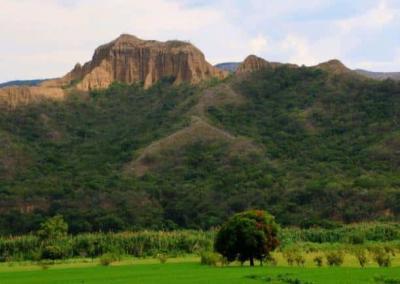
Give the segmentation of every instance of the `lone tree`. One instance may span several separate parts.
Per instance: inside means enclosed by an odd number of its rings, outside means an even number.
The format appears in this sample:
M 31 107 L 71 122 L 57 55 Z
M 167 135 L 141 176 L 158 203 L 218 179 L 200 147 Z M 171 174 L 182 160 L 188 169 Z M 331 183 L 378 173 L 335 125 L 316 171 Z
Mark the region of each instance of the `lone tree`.
M 43 240 L 53 240 L 61 238 L 67 235 L 68 231 L 68 224 L 66 223 L 61 215 L 57 215 L 53 217 L 48 219 L 40 225 L 40 229 L 38 230 L 37 235 Z
M 249 260 L 251 266 L 254 266 L 254 259 L 259 260 L 261 265 L 264 258 L 269 256 L 270 252 L 274 250 L 279 245 L 279 241 L 277 237 L 279 227 L 275 221 L 273 216 L 262 210 L 253 210 L 240 213 L 235 215 L 224 224 L 216 236 L 215 245 L 215 250 L 226 258 L 230 262 L 237 260 L 243 263 L 247 260 Z

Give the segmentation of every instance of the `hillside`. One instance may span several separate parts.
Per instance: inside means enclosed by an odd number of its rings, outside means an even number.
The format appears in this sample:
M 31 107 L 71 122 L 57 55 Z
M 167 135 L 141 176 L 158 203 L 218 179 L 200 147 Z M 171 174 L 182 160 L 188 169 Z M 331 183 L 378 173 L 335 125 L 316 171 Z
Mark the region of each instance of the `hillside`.
M 35 86 L 41 83 L 46 80 L 39 79 L 35 79 L 37 80 L 20 80 L 10 81 L 2 83 L 0 83 L 0 88 L 12 86 Z
M 234 76 L 222 82 L 215 81 L 198 85 L 175 85 L 164 79 L 147 89 L 139 85 L 112 84 L 108 89 L 93 91 L 87 94 L 78 92 L 72 93 L 62 101 L 48 100 L 0 113 L 0 139 L 3 146 L 0 152 L 0 228 L 3 233 L 21 233 L 35 229 L 45 216 L 61 214 L 69 221 L 72 232 L 99 230 L 114 230 L 148 228 L 209 228 L 217 225 L 234 212 L 250 208 L 265 208 L 275 214 L 281 223 L 307 226 L 311 224 L 324 224 L 330 221 L 345 222 L 382 219 L 392 220 L 400 218 L 400 134 L 399 130 L 400 84 L 392 81 L 384 82 L 363 79 L 316 68 L 278 66 L 251 73 L 243 78 Z
M 400 130 L 399 126 L 400 82 L 371 80 L 349 69 L 336 59 L 311 67 L 270 62 L 253 55 L 248 56 L 230 76 L 209 64 L 200 50 L 187 42 L 175 41 L 162 42 L 142 40 L 130 35 L 122 35 L 113 41 L 97 48 L 91 60 L 83 65 L 78 64 L 67 75 L 41 83 L 37 86 L 0 87 L 0 234 L 19 234 L 35 230 L 43 219 L 61 213 L 70 225 L 71 232 L 187 228 L 206 229 L 220 225 L 232 213 L 250 208 L 268 209 L 284 225 L 312 226 L 317 225 L 329 226 L 336 222 L 354 222 L 368 220 L 400 220 Z
M 359 69 L 356 70 L 356 72 L 367 77 L 372 78 L 370 79 L 383 80 L 389 79 L 396 80 L 400 80 L 400 72 L 373 72 L 365 70 Z

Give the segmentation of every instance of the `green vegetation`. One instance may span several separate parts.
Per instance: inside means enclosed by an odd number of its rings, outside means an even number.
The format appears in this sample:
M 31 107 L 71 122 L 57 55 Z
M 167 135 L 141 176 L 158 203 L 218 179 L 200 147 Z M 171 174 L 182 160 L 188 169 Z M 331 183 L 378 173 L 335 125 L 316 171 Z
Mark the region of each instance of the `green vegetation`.
M 233 77 L 224 82 L 211 82 L 213 87 L 223 84 L 229 84 L 241 97 L 241 103 L 208 104 L 200 120 L 211 125 L 199 137 L 153 153 L 143 160 L 150 170 L 137 177 L 128 168 L 149 145 L 173 134 L 189 125 L 196 105 L 213 89 L 208 86 L 173 86 L 165 79 L 146 91 L 141 86 L 128 86 L 115 83 L 107 90 L 83 94 L 73 94 L 63 102 L 46 102 L 0 112 L 0 202 L 0 235 L 18 235 L 37 231 L 41 223 L 49 217 L 61 214 L 69 226 L 69 233 L 96 232 L 112 232 L 142 230 L 208 229 L 219 226 L 234 213 L 250 209 L 266 209 L 284 226 L 294 225 L 306 228 L 317 226 L 334 230 L 342 223 L 377 220 L 389 222 L 400 220 L 400 202 L 400 135 L 398 126 L 400 103 L 400 83 L 388 80 L 380 82 L 342 75 L 333 75 L 323 71 L 310 68 L 280 68 L 253 73 L 243 80 Z M 299 238 L 308 239 L 303 234 L 342 239 L 341 231 L 323 236 L 314 229 L 309 232 L 299 231 Z M 354 243 L 367 241 L 371 235 L 345 235 Z M 214 139 L 218 135 L 227 139 Z
M 45 240 L 36 235 L 30 235 L 14 237 L 0 237 L 0 262 L 19 261 L 27 260 L 34 261 L 46 258 L 53 259 L 64 259 L 84 257 L 94 258 L 99 257 L 107 253 L 112 253 L 120 255 L 129 255 L 135 257 L 152 257 L 162 254 L 173 256 L 189 254 L 196 254 L 213 251 L 215 231 L 192 231 L 186 230 L 165 232 L 159 231 L 147 231 L 116 233 L 89 233 L 63 236 L 58 238 Z M 279 231 L 278 239 L 282 241 L 279 249 L 287 259 L 287 254 L 292 261 L 288 264 L 296 264 L 296 258 L 300 263 L 303 252 L 320 252 L 319 256 L 325 257 L 325 252 L 339 249 L 355 257 L 359 250 L 364 250 L 371 262 L 377 252 L 386 252 L 390 254 L 396 253 L 400 248 L 399 234 L 400 229 L 397 225 L 373 224 L 366 225 L 361 224 L 357 225 L 346 226 L 335 229 L 310 229 L 284 228 Z M 365 236 L 362 242 L 354 243 L 352 236 L 357 235 Z
M 49 259 L 64 259 L 82 257 L 89 257 L 93 258 L 101 256 L 108 253 L 120 255 L 130 255 L 136 257 L 142 257 L 155 256 L 159 254 L 167 254 L 172 256 L 197 253 L 201 251 L 208 251 L 212 250 L 214 236 L 214 232 L 188 231 L 162 232 L 147 231 L 140 232 L 112 233 L 101 233 L 83 234 L 75 236 L 68 236 L 43 242 L 38 237 L 30 235 L 26 236 L 5 238 L 0 238 L 0 261 L 15 261 Z
M 278 225 L 274 222 L 274 217 L 264 211 L 258 210 L 254 210 L 236 214 L 223 225 L 216 236 L 215 245 L 215 250 L 218 252 L 230 262 L 238 260 L 242 263 L 249 260 L 251 266 L 254 266 L 254 261 L 255 259 L 260 261 L 260 263 L 269 256 L 272 251 L 277 248 L 279 244 L 278 235 Z
M 46 271 L 40 268 L 18 267 L 4 268 L 0 266 L 0 280 L 2 284 L 15 284 L 19 283 L 30 284 L 64 283 L 77 284 L 83 283 L 87 284 L 112 283 L 136 283 L 140 284 L 155 283 L 165 284 L 180 283 L 214 283 L 218 284 L 275 283 L 303 283 L 326 284 L 349 283 L 399 283 L 400 267 L 383 269 L 374 267 L 367 268 L 345 267 L 322 268 L 310 267 L 287 267 L 283 266 L 273 267 L 242 267 L 238 266 L 220 267 L 213 267 L 201 265 L 197 262 L 188 262 L 182 259 L 177 261 L 182 263 L 173 263 L 159 264 L 155 262 L 145 264 L 141 261 L 128 265 L 113 265 L 106 267 L 96 264 L 84 263 L 57 267 L 49 267 Z

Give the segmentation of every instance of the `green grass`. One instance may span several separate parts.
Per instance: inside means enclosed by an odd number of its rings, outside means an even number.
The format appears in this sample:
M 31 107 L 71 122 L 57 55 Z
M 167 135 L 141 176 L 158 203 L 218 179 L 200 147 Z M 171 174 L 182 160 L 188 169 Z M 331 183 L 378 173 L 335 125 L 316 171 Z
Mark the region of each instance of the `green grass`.
M 382 276 L 388 279 L 400 279 L 400 267 L 384 268 L 370 267 L 366 268 L 350 267 L 331 268 L 325 267 L 320 268 L 312 267 L 289 267 L 285 266 L 271 267 L 265 266 L 251 268 L 247 266 L 241 267 L 236 265 L 227 267 L 211 267 L 199 265 L 198 259 L 192 257 L 187 258 L 169 259 L 167 264 L 159 264 L 154 259 L 134 260 L 126 260 L 108 267 L 99 266 L 96 261 L 92 263 L 76 262 L 55 265 L 46 270 L 29 264 L 23 265 L 19 264 L 14 266 L 0 265 L 0 284 L 44 284 L 49 283 L 53 284 L 112 283 L 138 283 L 142 284 L 151 283 L 227 283 L 231 284 L 240 283 L 346 283 L 376 283 L 374 279 Z M 295 281 L 297 279 L 302 282 L 286 282 L 282 279 Z

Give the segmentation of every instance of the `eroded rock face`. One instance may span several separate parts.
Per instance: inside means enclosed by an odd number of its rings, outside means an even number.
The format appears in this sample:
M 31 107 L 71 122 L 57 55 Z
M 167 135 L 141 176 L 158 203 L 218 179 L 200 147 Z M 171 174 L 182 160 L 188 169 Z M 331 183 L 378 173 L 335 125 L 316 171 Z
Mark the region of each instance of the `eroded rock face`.
M 260 70 L 266 68 L 272 68 L 272 69 L 276 68 L 280 66 L 286 66 L 294 68 L 298 66 L 297 65 L 291 64 L 286 64 L 266 61 L 265 59 L 258 57 L 254 55 L 249 55 L 239 66 L 236 71 L 236 74 L 244 74 Z
M 16 86 L 12 87 L 6 87 L 0 89 L 0 106 L 5 106 L 12 109 L 16 108 L 17 106 L 30 104 L 33 103 L 38 103 L 42 101 L 47 99 L 60 100 L 64 99 L 66 93 L 61 88 L 53 87 L 48 87 L 34 86 L 30 87 L 26 86 Z
M 112 82 L 117 81 L 130 84 L 136 82 L 144 82 L 145 87 L 148 87 L 164 77 L 170 77 L 174 78 L 174 83 L 188 82 L 194 84 L 214 77 L 223 78 L 226 74 L 209 64 L 201 51 L 189 43 L 178 41 L 169 41 L 165 42 L 151 41 L 145 41 L 131 35 L 122 35 L 115 40 L 96 49 L 91 61 L 81 66 L 78 63 L 72 71 L 62 78 L 45 82 L 41 86 L 59 86 L 66 87 L 73 84 L 79 90 L 86 91 L 107 88 Z

